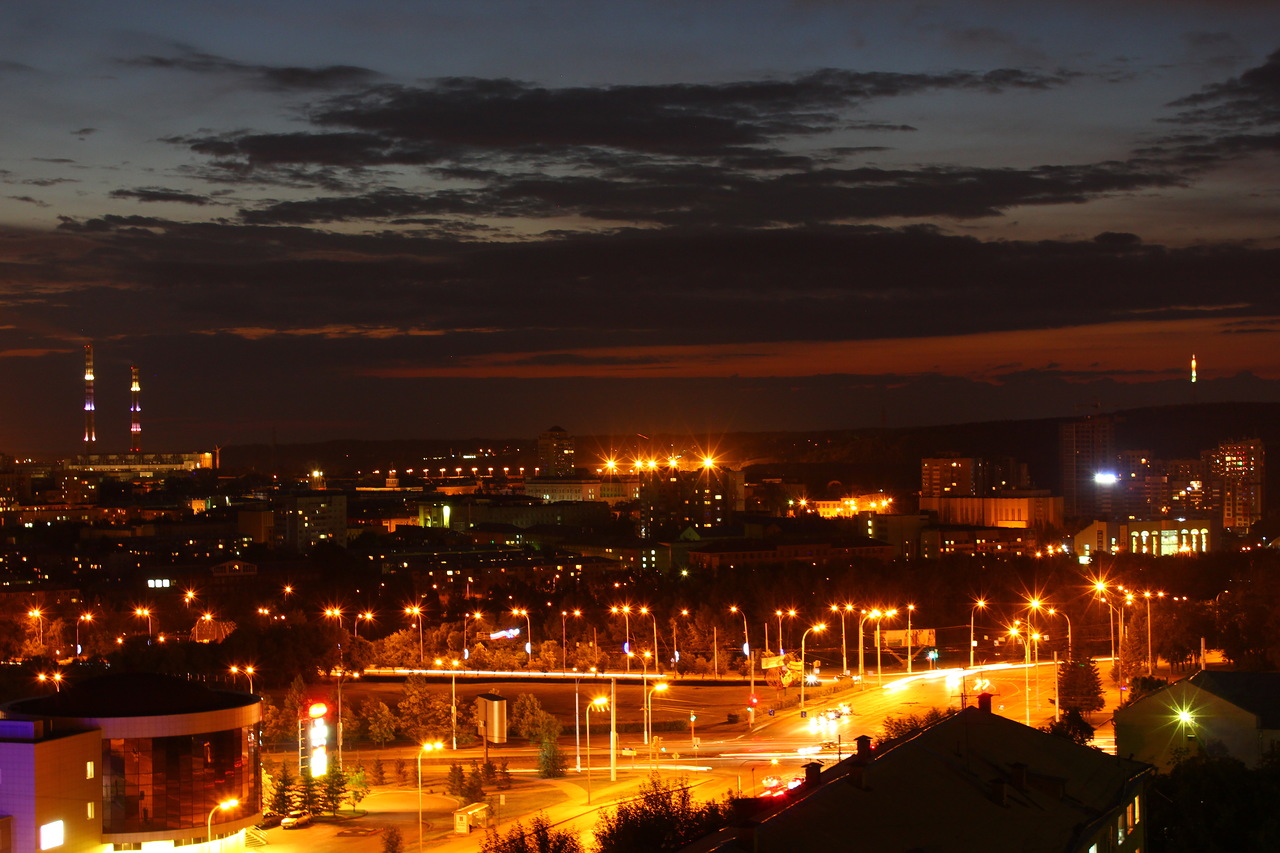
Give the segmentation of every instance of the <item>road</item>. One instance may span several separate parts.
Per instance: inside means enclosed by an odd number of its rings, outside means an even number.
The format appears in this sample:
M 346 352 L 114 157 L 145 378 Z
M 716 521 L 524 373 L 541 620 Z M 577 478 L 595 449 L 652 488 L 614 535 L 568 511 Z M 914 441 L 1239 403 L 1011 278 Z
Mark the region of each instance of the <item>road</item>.
M 611 693 L 606 679 L 559 682 L 475 681 L 457 679 L 459 705 L 484 691 L 512 697 L 529 692 L 566 724 L 560 743 L 568 754 L 569 776 L 561 780 L 532 781 L 533 749 L 516 741 L 490 751 L 492 757 L 504 757 L 527 782 L 516 787 L 540 790 L 538 795 L 513 793 L 499 818 L 500 826 L 540 810 L 554 823 L 588 835 L 601 807 L 633 795 L 652 767 L 665 778 L 688 778 L 700 799 L 761 793 L 766 776 L 786 780 L 803 775 L 803 764 L 816 760 L 828 764 L 851 752 L 857 736 L 879 737 L 886 718 L 961 705 L 962 692 L 970 705 L 979 691 L 993 694 L 993 712 L 1039 726 L 1052 719 L 1053 663 L 1031 668 L 1003 665 L 970 671 L 954 670 L 884 677 L 884 686 L 809 689 L 802 717 L 796 687 L 784 692 L 756 685 L 760 703 L 753 727 L 747 725 L 745 707 L 751 691 L 748 682 L 712 684 L 672 681 L 670 691 L 653 694 L 655 721 L 686 721 L 695 713 L 696 749 L 687 730 L 656 732 L 661 747 L 650 751 L 639 732 L 620 732 L 617 781 L 610 780 L 606 735 L 597 728 L 609 715 L 592 716 L 592 803 L 588 806 L 584 767 L 585 733 L 580 726 L 575 739 L 574 696 L 581 710 L 592 697 Z M 397 826 L 410 852 L 417 849 L 418 798 L 414 788 L 379 788 L 361 805 L 370 815 L 343 825 L 322 824 L 295 832 L 268 830 L 272 850 L 303 853 L 304 848 L 372 853 L 382 849 L 377 835 L 344 834 L 360 827 Z M 469 748 L 424 761 L 424 849 L 453 853 L 478 850 L 479 837 L 452 834 L 453 798 L 441 795 L 441 781 L 447 763 L 481 757 L 480 748 Z M 644 694 L 639 684 L 617 684 L 618 722 L 640 723 Z M 397 698 L 402 686 L 394 682 L 362 682 L 343 688 L 347 699 L 375 695 L 389 703 Z M 411 774 L 416 750 L 389 748 L 385 750 L 347 750 L 348 764 L 380 755 L 388 769 L 397 758 L 406 758 Z M 850 711 L 831 721 L 823 712 L 844 705 Z M 1109 741 L 1109 733 L 1100 731 L 1100 746 Z M 1114 707 L 1119 697 L 1108 694 L 1108 707 Z M 730 713 L 741 714 L 739 722 L 730 722 Z

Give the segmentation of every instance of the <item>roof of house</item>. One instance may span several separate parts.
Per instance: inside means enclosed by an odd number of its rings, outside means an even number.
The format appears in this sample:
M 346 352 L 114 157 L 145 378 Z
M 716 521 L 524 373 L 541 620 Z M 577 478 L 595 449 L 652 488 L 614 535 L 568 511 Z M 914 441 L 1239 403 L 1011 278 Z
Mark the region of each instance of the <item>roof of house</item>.
M 718 841 L 697 849 L 724 853 L 855 849 L 907 851 L 982 850 L 986 853 L 1039 850 L 1069 851 L 1079 849 L 1107 818 L 1130 801 L 1140 778 L 1151 770 L 1149 765 L 1103 753 L 977 708 L 967 708 L 867 760 L 854 756 L 822 772 L 818 785 L 796 789 L 794 800 L 765 815 L 747 830 L 724 829 Z
M 193 713 L 239 707 L 259 702 L 259 697 L 239 692 L 213 690 L 203 684 L 172 676 L 149 673 L 115 673 L 79 681 L 72 682 L 53 694 L 20 700 L 7 704 L 6 710 L 22 715 L 87 718 L 132 717 Z
M 1188 679 L 1190 683 L 1258 716 L 1262 729 L 1280 729 L 1280 672 L 1246 672 L 1201 670 Z

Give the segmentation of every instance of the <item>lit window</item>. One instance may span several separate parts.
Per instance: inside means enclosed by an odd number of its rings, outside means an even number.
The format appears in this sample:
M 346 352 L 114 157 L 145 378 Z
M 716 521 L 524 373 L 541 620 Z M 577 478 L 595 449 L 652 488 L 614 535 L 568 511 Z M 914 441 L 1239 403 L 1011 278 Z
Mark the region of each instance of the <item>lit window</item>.
M 39 830 L 40 842 L 40 850 L 46 850 L 52 849 L 63 846 L 65 834 L 63 821 L 59 820 L 41 826 Z
M 86 762 L 86 779 L 91 779 L 95 778 L 96 769 L 94 761 L 90 760 Z
M 92 820 L 95 816 L 95 804 L 92 800 L 86 802 L 86 818 Z

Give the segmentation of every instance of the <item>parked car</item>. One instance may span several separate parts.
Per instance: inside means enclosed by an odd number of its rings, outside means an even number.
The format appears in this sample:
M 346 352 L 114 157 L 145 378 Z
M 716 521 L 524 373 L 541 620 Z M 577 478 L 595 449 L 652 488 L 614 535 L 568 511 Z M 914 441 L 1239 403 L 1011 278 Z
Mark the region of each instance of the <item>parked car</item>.
M 282 815 L 272 812 L 266 812 L 263 816 L 261 821 L 257 824 L 257 828 L 262 829 L 272 828 L 280 825 L 283 819 Z
M 282 829 L 296 829 L 311 825 L 312 820 L 312 815 L 308 812 L 299 810 L 291 811 L 291 812 L 281 820 L 280 825 Z

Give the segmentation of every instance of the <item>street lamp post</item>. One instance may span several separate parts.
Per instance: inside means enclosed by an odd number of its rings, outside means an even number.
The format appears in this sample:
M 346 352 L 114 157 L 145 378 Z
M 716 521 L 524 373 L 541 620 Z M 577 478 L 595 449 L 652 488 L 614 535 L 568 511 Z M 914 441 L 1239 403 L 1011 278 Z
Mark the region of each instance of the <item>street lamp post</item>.
M 469 650 L 467 642 L 468 620 L 479 620 L 482 612 L 478 611 L 473 614 L 469 612 L 464 613 L 463 649 L 463 660 L 469 660 Z
M 1014 625 L 1008 629 L 1010 636 L 1020 639 L 1024 646 L 1026 662 L 1024 669 L 1024 694 L 1025 716 L 1025 725 L 1030 726 L 1030 683 L 1031 653 L 1029 641 L 1030 625 L 1027 626 L 1027 636 L 1022 636 L 1022 630 L 1019 626 L 1019 622 L 1015 621 Z
M 77 655 L 82 654 L 82 648 L 80 640 L 80 628 L 82 622 L 92 622 L 94 618 L 93 613 L 83 613 L 77 618 L 76 629 L 76 651 Z
M 234 676 L 240 674 L 244 674 L 248 680 L 249 688 L 249 693 L 253 695 L 253 676 L 255 672 L 255 668 L 251 666 L 240 667 L 236 665 L 232 665 L 229 669 L 230 673 Z
M 792 609 L 785 611 L 780 609 L 775 611 L 778 623 L 778 635 L 779 655 L 785 654 L 783 636 L 782 621 L 784 616 L 796 617 L 796 610 Z
M 986 608 L 986 601 L 979 598 L 971 609 L 970 630 L 970 644 L 969 666 L 971 670 L 975 664 L 975 651 L 976 645 L 974 627 L 976 610 Z
M 629 617 L 631 610 L 630 605 L 612 606 L 610 612 L 615 615 L 624 615 L 624 653 L 627 653 L 626 660 L 626 672 L 630 673 L 630 640 Z
M 799 705 L 802 710 L 805 708 L 805 688 L 807 680 L 807 675 L 804 669 L 805 659 L 805 642 L 809 633 L 814 632 L 820 633 L 825 630 L 826 625 L 820 623 L 805 630 L 802 635 L 800 660 L 801 666 L 801 680 L 800 701 Z
M 646 606 L 639 607 L 639 613 L 650 617 L 653 623 L 653 647 L 652 652 L 655 665 L 655 675 L 657 675 L 659 662 L 658 635 L 658 631 L 656 621 L 656 614 Z
M 1146 600 L 1147 620 L 1147 639 L 1148 673 L 1154 676 L 1155 657 L 1153 652 L 1152 633 L 1151 604 L 1153 593 L 1149 591 L 1142 593 Z M 1163 598 L 1166 594 L 1162 591 L 1154 594 L 1156 597 Z
M 360 620 L 367 621 L 372 621 L 373 617 L 373 613 L 370 610 L 365 612 L 356 614 L 354 621 L 354 630 L 353 634 L 358 637 L 358 630 Z
M 152 626 L 151 611 L 147 608 L 137 608 L 135 611 L 135 615 L 141 617 L 146 617 L 148 628 L 148 634 L 149 640 L 152 636 Z
M 417 624 L 419 635 L 420 667 L 425 663 L 424 652 L 422 616 L 422 608 L 417 605 L 412 605 L 405 608 L 405 613 L 415 618 Z
M 218 804 L 210 811 L 207 822 L 207 842 L 212 843 L 212 819 L 215 813 L 219 811 L 227 811 L 239 806 L 239 800 L 235 799 L 229 799 Z
M 42 610 L 36 609 L 32 609 L 28 614 L 29 617 L 34 619 L 37 621 L 38 631 L 38 644 L 42 649 L 44 645 L 43 638 L 43 623 L 44 619 Z
M 853 605 L 849 604 L 845 604 L 843 608 L 837 605 L 831 605 L 829 610 L 839 613 L 841 622 L 842 654 L 842 662 L 843 674 L 848 677 L 849 673 L 847 654 L 847 641 L 845 623 L 845 619 L 846 613 L 853 611 Z
M 669 685 L 665 682 L 658 682 L 650 689 L 646 693 L 644 706 L 641 710 L 648 721 L 648 727 L 645 731 L 644 743 L 649 746 L 652 739 L 651 735 L 652 725 L 652 697 L 654 692 L 663 692 L 667 690 Z
M 914 604 L 907 605 L 907 633 L 906 640 L 907 662 L 907 671 L 910 675 L 913 671 L 912 648 L 912 628 L 911 624 L 912 616 L 915 608 Z
M 1071 622 L 1069 618 L 1065 612 L 1050 607 L 1047 612 L 1051 615 L 1060 615 L 1066 620 L 1068 633 L 1068 659 L 1074 661 L 1073 646 L 1073 638 Z
M 590 713 L 593 707 L 599 710 L 603 709 L 608 703 L 608 698 L 604 696 L 600 696 L 595 698 L 587 704 L 586 711 L 587 730 L 586 733 L 586 766 L 587 788 L 587 804 L 591 803 L 592 796 L 591 757 L 590 734 Z
M 875 636 L 878 685 L 883 687 L 881 659 L 881 644 L 880 640 L 881 624 L 883 618 L 895 616 L 897 612 L 895 608 L 884 612 L 876 619 Z
M 450 662 L 452 668 L 450 672 L 451 676 L 451 715 L 452 749 L 457 750 L 457 714 L 456 691 L 456 678 L 457 668 L 461 662 L 455 659 Z M 442 667 L 444 662 L 440 659 L 436 659 L 435 663 L 437 667 Z
M 581 616 L 581 610 L 576 609 L 571 612 L 562 610 L 562 671 L 567 671 L 567 619 L 570 614 L 576 618 Z
M 862 611 L 863 614 L 859 621 L 858 630 L 858 660 L 860 684 L 865 683 L 864 642 L 864 628 L 865 622 L 869 619 L 874 619 L 878 621 L 882 614 L 879 609 L 874 609 L 870 611 Z
M 526 649 L 529 668 L 532 669 L 532 655 L 533 645 L 532 641 L 531 618 L 529 611 L 525 608 L 520 608 L 511 610 L 513 615 L 522 616 L 526 619 L 527 632 L 526 639 Z

